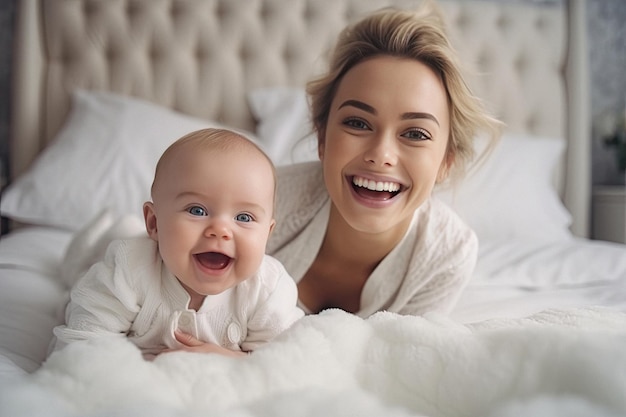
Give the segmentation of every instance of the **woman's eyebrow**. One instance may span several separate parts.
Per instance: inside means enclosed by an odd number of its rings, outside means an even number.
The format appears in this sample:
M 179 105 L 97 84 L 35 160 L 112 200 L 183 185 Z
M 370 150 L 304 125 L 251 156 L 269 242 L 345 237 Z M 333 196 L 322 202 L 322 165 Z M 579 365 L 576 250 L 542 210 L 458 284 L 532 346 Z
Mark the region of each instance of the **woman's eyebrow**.
M 377 111 L 371 106 L 363 102 L 356 100 L 350 99 L 352 100 L 347 100 L 341 104 L 338 108 L 340 109 L 347 106 L 352 106 L 372 114 L 375 115 L 377 114 Z
M 377 116 L 377 111 L 371 106 L 363 102 L 356 100 L 350 99 L 352 100 L 347 100 L 340 105 L 339 108 L 340 109 L 347 106 L 352 106 Z M 401 120 L 418 119 L 428 119 L 434 121 L 438 126 L 440 125 L 436 117 L 430 113 L 420 112 L 409 112 L 402 114 Z
M 421 112 L 410 112 L 408 113 L 404 113 L 401 118 L 404 120 L 413 119 L 428 119 L 434 121 L 438 126 L 440 125 L 436 117 L 433 115 L 429 113 Z

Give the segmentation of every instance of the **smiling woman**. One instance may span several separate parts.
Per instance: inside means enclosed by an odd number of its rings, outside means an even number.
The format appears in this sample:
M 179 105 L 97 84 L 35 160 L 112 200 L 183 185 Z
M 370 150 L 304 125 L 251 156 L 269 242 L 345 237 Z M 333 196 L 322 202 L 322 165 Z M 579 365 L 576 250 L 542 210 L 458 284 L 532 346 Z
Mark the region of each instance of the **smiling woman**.
M 479 131 L 495 141 L 500 123 L 488 115 L 466 86 L 437 11 L 427 4 L 419 11 L 380 10 L 346 28 L 340 35 L 326 74 L 308 84 L 313 125 L 317 134 L 319 162 L 280 167 L 278 174 L 277 225 L 268 245 L 269 253 L 280 259 L 298 284 L 300 306 L 307 312 L 316 313 L 329 308 L 339 308 L 365 317 L 382 310 L 406 314 L 422 314 L 430 311 L 449 312 L 472 275 L 477 255 L 477 240 L 474 232 L 446 206 L 431 197 L 434 186 L 452 176 L 461 176 L 467 163 L 473 158 L 473 139 Z

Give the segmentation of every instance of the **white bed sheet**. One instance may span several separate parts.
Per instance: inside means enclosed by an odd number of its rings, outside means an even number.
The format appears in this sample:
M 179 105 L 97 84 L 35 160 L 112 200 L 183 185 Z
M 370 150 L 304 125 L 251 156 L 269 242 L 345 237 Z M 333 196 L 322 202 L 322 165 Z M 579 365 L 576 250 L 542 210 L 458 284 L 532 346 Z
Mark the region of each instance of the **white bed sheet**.
M 574 238 L 566 240 L 544 242 L 532 239 L 501 240 L 481 242 L 479 253 L 480 262 L 475 271 L 475 282 L 499 285 L 520 285 L 532 288 L 562 287 L 623 281 L 626 279 L 626 245 L 605 241 Z
M 549 308 L 574 308 L 594 306 L 603 306 L 626 312 L 626 245 L 609 242 L 577 238 L 564 241 L 541 242 L 534 240 L 505 240 L 481 242 L 478 261 L 473 280 L 463 293 L 453 313 L 453 318 L 464 323 L 476 322 L 497 317 L 515 318 L 524 317 Z
M 62 320 L 67 291 L 58 278 L 59 266 L 65 250 L 72 236 L 69 232 L 51 228 L 39 227 L 28 227 L 13 232 L 0 238 L 0 375 L 7 376 L 36 370 L 47 355 L 47 347 L 52 335 L 52 328 Z

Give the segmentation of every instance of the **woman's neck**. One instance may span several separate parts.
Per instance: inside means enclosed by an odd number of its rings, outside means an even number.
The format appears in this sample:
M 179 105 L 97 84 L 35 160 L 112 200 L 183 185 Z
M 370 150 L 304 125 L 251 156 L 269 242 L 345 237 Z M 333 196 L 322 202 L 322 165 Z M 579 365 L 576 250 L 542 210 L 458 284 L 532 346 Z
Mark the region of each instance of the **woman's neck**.
M 389 252 L 391 252 L 402 239 L 406 233 L 410 224 L 410 219 L 402 224 L 391 230 L 379 233 L 373 233 L 363 232 L 353 229 L 343 218 L 334 205 L 331 205 L 329 220 L 326 235 L 321 250 L 326 253 L 331 253 L 345 262 L 363 265 L 367 262 L 371 268 L 371 272 Z
M 353 229 L 343 218 L 332 204 L 326 234 L 319 252 L 315 260 L 307 272 L 298 284 L 300 300 L 313 312 L 318 312 L 327 308 L 339 308 L 355 313 L 361 309 L 360 302 L 362 290 L 369 277 L 382 260 L 398 243 L 404 236 L 410 223 L 400 225 L 392 230 L 382 233 L 367 233 Z

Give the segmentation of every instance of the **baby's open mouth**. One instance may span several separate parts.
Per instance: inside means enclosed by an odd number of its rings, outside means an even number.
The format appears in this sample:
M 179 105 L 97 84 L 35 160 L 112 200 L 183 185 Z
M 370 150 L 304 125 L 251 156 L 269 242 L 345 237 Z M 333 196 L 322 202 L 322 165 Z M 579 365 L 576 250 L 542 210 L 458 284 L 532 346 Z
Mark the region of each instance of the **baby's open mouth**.
M 204 253 L 196 254 L 195 256 L 199 263 L 203 266 L 208 269 L 220 270 L 226 268 L 230 263 L 232 259 L 228 256 L 224 254 L 216 252 L 206 252 Z
M 356 193 L 365 198 L 383 200 L 389 200 L 399 194 L 402 188 L 401 184 L 395 182 L 377 181 L 370 180 L 359 176 L 352 176 L 352 186 Z

